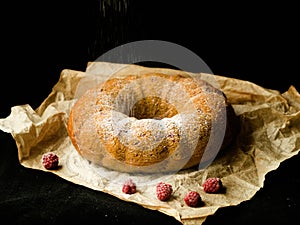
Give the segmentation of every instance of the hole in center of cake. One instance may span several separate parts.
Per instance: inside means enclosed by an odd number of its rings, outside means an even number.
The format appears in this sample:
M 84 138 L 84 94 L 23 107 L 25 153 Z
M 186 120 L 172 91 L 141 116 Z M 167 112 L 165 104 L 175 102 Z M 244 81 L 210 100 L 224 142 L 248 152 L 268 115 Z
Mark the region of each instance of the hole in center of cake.
M 149 97 L 146 97 L 141 99 L 135 103 L 130 111 L 129 117 L 134 117 L 138 119 L 157 119 L 159 120 L 165 118 L 170 118 L 177 114 L 178 114 L 178 112 L 174 105 L 173 105 L 159 97 L 153 96 Z

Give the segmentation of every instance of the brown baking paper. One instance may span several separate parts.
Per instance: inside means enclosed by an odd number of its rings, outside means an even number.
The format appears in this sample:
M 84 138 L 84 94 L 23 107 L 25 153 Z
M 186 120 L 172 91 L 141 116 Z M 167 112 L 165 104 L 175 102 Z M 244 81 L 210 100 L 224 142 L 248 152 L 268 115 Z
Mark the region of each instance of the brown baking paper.
M 202 73 L 194 74 L 205 80 L 216 83 L 225 94 L 232 105 L 239 119 L 241 130 L 229 148 L 223 153 L 217 156 L 210 166 L 200 170 L 187 170 L 169 175 L 148 175 L 132 177 L 137 184 L 137 193 L 130 195 L 122 193 L 120 183 L 123 179 L 129 178 L 129 174 L 112 171 L 91 164 L 80 156 L 73 147 L 67 134 L 66 126 L 70 109 L 76 100 L 86 89 L 104 81 L 113 73 L 123 68 L 123 74 L 129 73 L 139 73 L 152 71 L 168 73 L 180 72 L 175 70 L 158 68 L 149 68 L 133 65 L 127 65 L 103 62 L 94 62 L 88 64 L 86 71 L 79 71 L 66 69 L 61 72 L 60 78 L 50 94 L 37 109 L 33 109 L 28 105 L 19 105 L 11 108 L 11 114 L 7 117 L 0 120 L 0 129 L 11 134 L 17 145 L 19 161 L 25 167 L 53 173 L 68 181 L 96 190 L 108 193 L 125 201 L 133 202 L 151 210 L 157 210 L 176 219 L 185 225 L 201 225 L 207 217 L 214 214 L 219 208 L 237 205 L 244 201 L 250 200 L 263 185 L 266 174 L 275 169 L 285 160 L 299 153 L 300 139 L 300 95 L 292 85 L 286 92 L 282 94 L 275 90 L 267 89 L 250 82 L 216 75 Z M 226 191 L 218 194 L 206 194 L 200 186 L 205 179 L 212 176 L 221 178 Z M 172 184 L 174 192 L 172 198 L 166 202 L 159 201 L 155 194 L 155 184 L 159 179 Z M 59 157 L 60 168 L 56 170 L 45 170 L 41 164 L 41 158 L 43 153 L 54 151 Z M 204 203 L 202 207 L 192 208 L 184 205 L 183 196 L 190 190 L 195 190 L 199 192 Z M 138 185 L 146 181 L 149 185 Z M 154 181 L 151 186 L 148 181 Z

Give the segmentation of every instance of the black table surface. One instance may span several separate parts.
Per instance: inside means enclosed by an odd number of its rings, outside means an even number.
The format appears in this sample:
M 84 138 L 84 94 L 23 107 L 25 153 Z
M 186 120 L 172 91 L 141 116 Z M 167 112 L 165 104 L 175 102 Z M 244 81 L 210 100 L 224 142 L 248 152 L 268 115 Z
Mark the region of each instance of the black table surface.
M 88 61 L 92 61 L 105 52 L 122 44 L 140 40 L 164 40 L 184 46 L 198 55 L 211 69 L 214 74 L 246 80 L 264 87 L 284 92 L 292 85 L 300 90 L 298 63 L 299 44 L 296 6 L 279 4 L 265 5 L 250 3 L 230 6 L 226 4 L 215 3 L 209 5 L 201 3 L 193 4 L 189 2 L 160 1 L 104 0 L 87 1 L 56 1 L 31 3 L 23 1 L 13 1 L 4 5 L 3 10 L 9 12 L 2 20 L 2 70 L 0 96 L 0 119 L 9 116 L 12 105 L 29 104 L 34 109 L 47 97 L 56 82 L 62 69 L 85 70 Z M 0 131 L 1 155 L 0 162 L 0 212 L 1 224 L 60 224 L 64 222 L 79 224 L 153 224 L 180 225 L 175 219 L 157 211 L 150 210 L 136 204 L 122 201 L 110 195 L 68 182 L 53 174 L 26 168 L 19 164 L 15 142 L 11 135 Z M 207 218 L 204 224 L 257 224 L 298 224 L 298 215 L 300 211 L 300 196 L 299 191 L 300 179 L 299 170 L 300 156 L 296 155 L 282 163 L 279 168 L 267 174 L 263 188 L 258 191 L 253 198 L 238 205 L 219 209 L 214 215 Z

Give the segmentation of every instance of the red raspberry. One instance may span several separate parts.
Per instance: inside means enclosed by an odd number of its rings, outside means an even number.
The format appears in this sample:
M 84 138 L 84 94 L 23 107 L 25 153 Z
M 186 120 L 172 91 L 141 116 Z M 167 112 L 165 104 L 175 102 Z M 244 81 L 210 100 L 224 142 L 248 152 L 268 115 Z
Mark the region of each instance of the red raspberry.
M 220 192 L 221 188 L 222 190 L 222 186 L 223 186 L 220 178 L 212 177 L 213 178 L 209 178 L 203 183 L 202 187 L 203 187 L 205 192 L 208 193 L 216 193 Z
M 192 191 L 188 192 L 184 198 L 185 203 L 189 206 L 192 207 L 196 207 L 201 205 L 202 201 L 201 197 L 199 193 L 195 191 Z
M 159 200 L 164 201 L 168 200 L 171 196 L 172 192 L 173 192 L 172 185 L 162 182 L 159 182 L 156 187 L 156 191 L 157 197 Z
M 136 191 L 136 184 L 131 180 L 133 179 L 128 179 L 128 180 L 124 182 L 122 189 L 122 192 L 126 194 L 134 194 Z
M 56 169 L 58 168 L 59 161 L 59 157 L 54 153 L 53 152 L 50 152 L 43 154 L 42 159 L 42 163 L 45 168 L 49 170 Z

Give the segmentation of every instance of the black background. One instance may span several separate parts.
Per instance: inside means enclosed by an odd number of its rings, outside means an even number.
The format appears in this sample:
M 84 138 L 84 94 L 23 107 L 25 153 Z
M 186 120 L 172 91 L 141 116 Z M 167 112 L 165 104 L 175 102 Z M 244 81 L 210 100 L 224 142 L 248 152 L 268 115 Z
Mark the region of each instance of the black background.
M 266 4 L 246 2 L 233 5 L 212 1 L 208 4 L 185 1 L 134 1 L 130 0 L 116 1 L 57 1 L 18 1 L 2 4 L 1 25 L 1 61 L 0 118 L 8 117 L 12 106 L 24 104 L 28 104 L 35 109 L 46 98 L 57 81 L 62 69 L 85 70 L 88 61 L 92 61 L 107 51 L 122 44 L 142 40 L 162 40 L 176 43 L 193 51 L 208 65 L 214 74 L 251 81 L 263 87 L 285 92 L 292 85 L 300 90 L 299 72 L 298 68 L 299 50 L 297 31 L 299 18 L 296 5 L 278 3 Z M 135 204 L 122 201 L 112 196 L 70 183 L 52 174 L 24 168 L 18 162 L 16 145 L 11 135 L 1 131 L 0 136 L 0 212 L 1 224 L 58 224 L 67 221 L 77 224 L 159 224 L 180 225 L 175 219 L 158 212 L 149 210 Z M 278 169 L 267 174 L 264 186 L 252 199 L 237 206 L 222 208 L 206 220 L 205 224 L 297 224 L 300 201 L 299 187 L 300 179 L 298 166 L 300 161 L 299 154 L 282 163 Z

